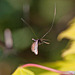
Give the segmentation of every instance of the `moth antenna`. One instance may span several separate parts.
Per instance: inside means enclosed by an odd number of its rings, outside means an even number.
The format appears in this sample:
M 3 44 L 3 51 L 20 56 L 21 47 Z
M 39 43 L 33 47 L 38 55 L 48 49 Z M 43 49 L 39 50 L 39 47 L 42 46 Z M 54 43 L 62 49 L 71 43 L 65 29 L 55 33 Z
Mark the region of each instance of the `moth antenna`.
M 35 37 L 38 38 L 37 36 L 30 25 L 22 18 L 21 19 L 27 26 L 28 24 L 28 26 L 31 30 Z
M 55 4 L 54 15 L 52 23 L 52 25 L 49 30 L 45 33 L 41 39 L 42 39 L 51 31 L 54 24 L 55 19 L 56 15 L 56 2 Z

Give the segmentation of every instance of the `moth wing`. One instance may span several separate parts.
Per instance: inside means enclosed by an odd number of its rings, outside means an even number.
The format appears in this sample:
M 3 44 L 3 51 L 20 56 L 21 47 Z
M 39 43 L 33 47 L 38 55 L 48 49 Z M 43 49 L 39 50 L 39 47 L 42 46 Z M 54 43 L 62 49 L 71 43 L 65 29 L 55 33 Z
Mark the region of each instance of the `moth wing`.
M 37 40 L 32 44 L 31 48 L 32 52 L 34 52 L 37 56 L 38 52 L 38 40 Z

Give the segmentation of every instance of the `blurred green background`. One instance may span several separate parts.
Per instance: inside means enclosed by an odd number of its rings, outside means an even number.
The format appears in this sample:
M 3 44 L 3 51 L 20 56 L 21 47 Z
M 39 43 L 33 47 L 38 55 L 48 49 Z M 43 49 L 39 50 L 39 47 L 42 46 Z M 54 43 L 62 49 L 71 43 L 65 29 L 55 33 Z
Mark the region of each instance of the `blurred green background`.
M 5 29 L 9 28 L 11 30 L 13 39 L 13 48 L 9 50 L 5 49 L 1 46 L 0 45 L 0 75 L 11 75 L 11 74 L 16 68 L 17 67 L 23 64 L 30 63 L 38 63 L 36 64 L 55 61 L 59 60 L 63 60 L 62 59 L 61 55 L 62 51 L 65 47 L 68 42 L 69 41 L 65 39 L 61 41 L 62 42 L 57 41 L 57 37 L 59 33 L 63 30 L 67 28 L 67 25 L 70 20 L 74 17 L 75 13 L 75 0 L 0 0 L 0 41 L 3 41 L 4 43 L 4 33 Z M 50 45 L 48 45 L 44 44 L 39 46 L 39 54 L 37 56 L 33 53 L 31 51 L 31 44 L 33 43 L 32 38 L 37 39 L 34 35 L 31 30 L 27 25 L 22 22 L 21 18 L 24 18 L 27 23 L 30 24 L 30 25 L 34 31 L 36 35 L 40 38 L 46 33 L 51 26 L 51 24 L 53 20 L 53 16 L 55 7 L 55 3 L 56 3 L 56 7 L 57 11 L 56 12 L 56 16 L 55 20 L 54 25 L 51 31 L 45 38 L 50 40 Z M 1 42 L 0 44 L 1 45 Z

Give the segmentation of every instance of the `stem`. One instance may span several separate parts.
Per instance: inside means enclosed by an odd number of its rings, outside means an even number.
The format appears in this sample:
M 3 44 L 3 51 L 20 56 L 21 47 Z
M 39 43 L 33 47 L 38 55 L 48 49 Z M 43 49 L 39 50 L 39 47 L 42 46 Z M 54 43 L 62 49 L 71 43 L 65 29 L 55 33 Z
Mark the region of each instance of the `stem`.
M 64 71 L 61 71 L 50 68 L 43 66 L 36 64 L 27 64 L 20 66 L 23 67 L 36 67 L 41 68 L 46 70 L 51 71 L 58 73 L 64 73 Z

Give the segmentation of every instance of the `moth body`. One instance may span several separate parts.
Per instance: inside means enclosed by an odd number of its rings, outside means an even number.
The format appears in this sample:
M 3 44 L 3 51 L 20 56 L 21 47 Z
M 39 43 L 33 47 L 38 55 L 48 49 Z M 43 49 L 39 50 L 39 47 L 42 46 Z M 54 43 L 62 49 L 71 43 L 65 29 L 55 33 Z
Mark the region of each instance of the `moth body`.
M 31 47 L 32 52 L 34 52 L 36 56 L 37 54 L 38 56 L 38 45 L 45 44 L 43 43 L 48 44 L 50 43 L 46 42 L 46 39 L 36 39 L 38 40 L 32 39 L 34 41 Z

